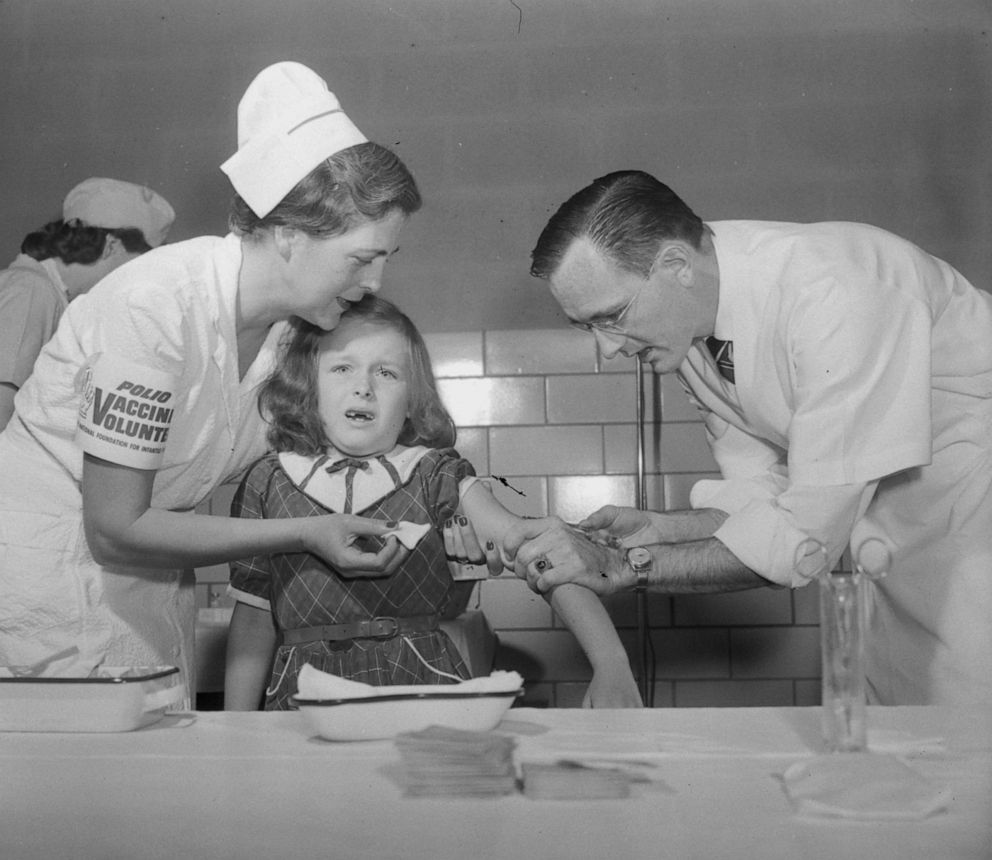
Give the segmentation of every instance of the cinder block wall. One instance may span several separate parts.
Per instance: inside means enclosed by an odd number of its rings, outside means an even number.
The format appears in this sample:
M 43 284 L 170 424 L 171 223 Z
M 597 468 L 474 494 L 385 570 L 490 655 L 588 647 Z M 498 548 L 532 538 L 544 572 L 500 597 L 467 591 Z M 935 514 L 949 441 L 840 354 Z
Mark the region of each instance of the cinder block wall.
M 459 427 L 458 448 L 473 463 L 479 476 L 491 476 L 492 489 L 504 505 L 522 516 L 544 516 L 551 511 L 573 522 L 604 504 L 637 505 L 636 387 L 634 362 L 626 359 L 600 360 L 592 336 L 562 328 L 434 334 L 426 336 L 443 398 Z M 648 614 L 656 706 L 690 706 L 812 704 L 819 701 L 819 644 L 815 588 L 793 591 L 764 589 L 725 595 L 649 597 Z M 570 632 L 559 623 L 544 600 L 511 574 L 481 582 L 474 599 L 499 635 L 498 666 L 518 669 L 527 680 L 527 701 L 561 707 L 579 706 L 590 676 L 590 666 Z M 688 508 L 688 491 L 697 479 L 717 474 L 695 411 L 674 379 L 643 375 L 646 454 L 645 491 L 649 508 Z M 638 634 L 636 598 L 625 595 L 606 601 L 637 672 L 642 651 Z M 225 605 L 226 566 L 198 570 L 199 605 Z M 205 510 L 226 515 L 233 488 L 226 487 Z

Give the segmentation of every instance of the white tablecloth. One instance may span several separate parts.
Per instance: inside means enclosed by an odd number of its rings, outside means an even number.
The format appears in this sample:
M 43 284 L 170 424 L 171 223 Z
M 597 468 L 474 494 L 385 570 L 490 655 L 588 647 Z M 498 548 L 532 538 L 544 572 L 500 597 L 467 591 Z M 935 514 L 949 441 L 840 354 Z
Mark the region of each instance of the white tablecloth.
M 869 708 L 870 737 L 885 748 L 914 753 L 909 763 L 921 773 L 950 787 L 954 796 L 949 810 L 918 822 L 866 822 L 802 818 L 794 813 L 778 778 L 791 763 L 820 753 L 819 709 L 757 708 L 618 711 L 512 709 L 499 729 L 517 738 L 516 762 L 598 755 L 648 761 L 654 781 L 637 785 L 630 799 L 602 801 L 536 801 L 519 794 L 497 799 L 406 799 L 393 778 L 400 761 L 392 741 L 332 743 L 313 737 L 300 713 L 201 713 L 172 716 L 137 732 L 109 735 L 0 733 L 0 858 L 80 858 L 136 860 L 147 858 L 293 858 L 481 860 L 567 860 L 645 858 L 746 858 L 806 860 L 842 858 L 954 860 L 992 858 L 992 714 L 931 708 Z

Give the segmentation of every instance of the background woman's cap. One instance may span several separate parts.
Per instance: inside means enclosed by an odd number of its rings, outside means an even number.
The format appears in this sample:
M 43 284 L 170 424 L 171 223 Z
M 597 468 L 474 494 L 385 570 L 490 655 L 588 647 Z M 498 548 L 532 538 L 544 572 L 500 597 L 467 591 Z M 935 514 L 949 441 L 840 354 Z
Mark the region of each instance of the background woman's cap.
M 174 209 L 167 201 L 150 188 L 115 179 L 94 177 L 81 182 L 68 193 L 63 203 L 63 220 L 77 219 L 87 225 L 108 229 L 136 228 L 141 230 L 150 247 L 157 247 L 164 242 L 175 217 Z
M 249 85 L 238 106 L 238 151 L 220 166 L 236 190 L 258 217 L 263 218 L 305 177 L 324 160 L 342 150 L 368 140 L 342 111 L 340 104 L 323 79 L 306 66 L 295 62 L 281 62 L 265 68 Z

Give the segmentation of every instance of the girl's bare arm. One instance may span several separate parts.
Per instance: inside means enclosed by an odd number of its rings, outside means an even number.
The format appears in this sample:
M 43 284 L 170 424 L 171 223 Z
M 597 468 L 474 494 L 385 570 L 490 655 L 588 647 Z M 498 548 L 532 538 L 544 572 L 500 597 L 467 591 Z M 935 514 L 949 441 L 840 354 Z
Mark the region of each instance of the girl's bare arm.
M 258 709 L 269 678 L 276 641 L 276 633 L 270 611 L 239 602 L 235 606 L 230 626 L 226 656 L 224 695 L 224 710 L 242 711 Z
M 585 587 L 568 584 L 553 589 L 544 596 L 578 641 L 593 668 L 593 677 L 584 705 L 595 707 L 640 707 L 642 703 L 630 666 L 628 657 L 614 625 L 599 597 Z M 503 507 L 483 482 L 476 482 L 462 497 L 460 510 L 470 521 L 480 541 L 492 541 L 501 549 L 503 536 L 510 527 L 519 522 L 520 518 Z

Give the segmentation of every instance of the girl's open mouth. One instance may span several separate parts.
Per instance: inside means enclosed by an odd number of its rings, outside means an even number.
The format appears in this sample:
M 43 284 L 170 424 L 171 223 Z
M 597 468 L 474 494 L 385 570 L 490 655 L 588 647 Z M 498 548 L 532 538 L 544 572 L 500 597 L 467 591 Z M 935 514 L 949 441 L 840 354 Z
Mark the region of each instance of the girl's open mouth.
M 345 416 L 348 420 L 352 420 L 360 422 L 369 422 L 373 421 L 375 417 L 373 413 L 354 409 L 350 409 L 345 411 Z

